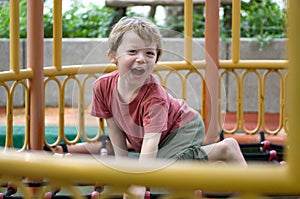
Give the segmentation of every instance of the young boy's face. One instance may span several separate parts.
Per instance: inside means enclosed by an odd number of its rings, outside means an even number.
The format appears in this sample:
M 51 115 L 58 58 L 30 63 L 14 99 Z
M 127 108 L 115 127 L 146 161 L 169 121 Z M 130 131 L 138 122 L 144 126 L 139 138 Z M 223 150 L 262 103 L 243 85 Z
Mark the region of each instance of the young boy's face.
M 122 78 L 133 83 L 140 83 L 138 84 L 144 83 L 149 76 L 152 72 L 156 64 L 157 54 L 157 44 L 154 42 L 150 43 L 144 40 L 138 36 L 138 34 L 133 31 L 129 31 L 124 34 L 120 45 L 117 50 L 111 58 L 113 63 L 117 64 L 120 76 Z

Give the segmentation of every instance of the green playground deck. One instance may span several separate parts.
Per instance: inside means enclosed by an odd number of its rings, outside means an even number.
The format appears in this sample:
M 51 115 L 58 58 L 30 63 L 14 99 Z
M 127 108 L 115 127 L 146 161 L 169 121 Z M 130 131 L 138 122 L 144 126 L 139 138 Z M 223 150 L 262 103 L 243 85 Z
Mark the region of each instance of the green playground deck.
M 13 128 L 13 144 L 15 148 L 20 148 L 23 146 L 25 134 L 25 126 L 23 125 L 14 125 Z M 50 125 L 52 126 L 45 126 L 45 134 L 46 140 L 49 144 L 53 143 L 57 140 L 58 136 L 58 126 Z M 77 126 L 65 126 L 64 128 L 64 132 L 67 139 L 71 141 L 75 139 L 77 135 L 78 130 Z M 98 131 L 98 127 L 96 126 L 86 126 L 85 129 L 87 137 L 92 138 L 96 135 Z M 5 145 L 6 131 L 6 126 L 4 125 L 0 125 L 0 146 L 4 146 Z M 79 142 L 83 141 L 84 140 L 80 139 Z

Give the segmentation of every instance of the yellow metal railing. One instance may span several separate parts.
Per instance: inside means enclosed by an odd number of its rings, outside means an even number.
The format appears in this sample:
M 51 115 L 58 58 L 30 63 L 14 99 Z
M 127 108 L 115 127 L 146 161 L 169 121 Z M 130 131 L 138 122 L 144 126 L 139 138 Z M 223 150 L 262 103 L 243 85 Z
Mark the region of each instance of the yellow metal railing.
M 275 135 L 283 129 L 288 132 L 287 124 L 286 105 L 286 94 L 285 96 L 287 81 L 287 61 L 273 61 L 264 61 L 260 62 L 256 61 L 240 61 L 239 64 L 233 64 L 229 62 L 225 61 L 224 62 L 220 61 L 220 69 L 224 69 L 220 74 L 220 83 L 222 78 L 226 75 L 230 74 L 234 77 L 233 79 L 236 83 L 236 102 L 237 106 L 236 119 L 236 126 L 232 129 L 225 129 L 221 127 L 225 133 L 233 133 L 241 129 L 246 133 L 251 134 L 257 133 L 262 129 L 265 133 Z M 265 115 L 265 104 L 268 103 L 265 99 L 266 95 L 266 87 L 268 79 L 271 75 L 275 75 L 278 77 L 279 85 L 279 91 L 278 96 L 280 100 L 278 127 L 275 129 L 269 129 L 266 124 Z M 258 103 L 257 111 L 258 115 L 257 122 L 257 126 L 253 129 L 247 129 L 245 123 L 245 119 L 243 118 L 244 108 L 243 110 L 244 102 L 243 98 L 245 91 L 243 89 L 247 83 L 246 77 L 252 74 L 257 78 L 257 105 Z M 219 113 L 219 124 L 222 125 L 222 118 L 223 114 L 221 110 Z M 222 92 L 221 97 L 222 99 Z
M 235 165 L 231 165 L 226 167 L 202 163 L 180 162 L 173 163 L 160 161 L 153 161 L 151 165 L 138 164 L 133 160 L 126 160 L 119 162 L 109 159 L 101 159 L 75 155 L 70 158 L 59 158 L 50 156 L 43 153 L 25 152 L 11 152 L 7 150 L 0 155 L 1 168 L 0 175 L 0 184 L 4 185 L 9 181 L 18 186 L 24 198 L 32 198 L 33 194 L 37 194 L 38 198 L 42 198 L 47 191 L 63 186 L 75 198 L 81 198 L 81 192 L 73 185 L 80 184 L 94 184 L 98 181 L 113 188 L 106 191 L 108 195 L 118 192 L 125 192 L 129 184 L 140 184 L 150 187 L 158 187 L 170 189 L 170 198 L 181 196 L 185 198 L 194 198 L 193 191 L 197 189 L 221 192 L 238 192 L 241 198 L 258 198 L 260 194 L 299 194 L 300 186 L 299 158 L 300 148 L 298 143 L 299 135 L 296 129 L 300 111 L 299 98 L 299 81 L 297 76 L 300 72 L 297 66 L 300 62 L 299 51 L 300 41 L 298 37 L 300 33 L 299 14 L 297 10 L 300 6 L 300 2 L 296 0 L 289 0 L 289 19 L 289 61 L 256 61 L 240 60 L 239 53 L 239 14 L 240 0 L 233 0 L 233 56 L 231 61 L 219 60 L 220 80 L 227 74 L 234 74 L 237 88 L 237 123 L 234 129 L 226 132 L 232 133 L 241 128 L 247 133 L 254 134 L 261 126 L 268 134 L 276 134 L 283 128 L 287 129 L 286 101 L 287 73 L 278 71 L 289 69 L 289 86 L 288 93 L 290 106 L 289 111 L 289 147 L 287 151 L 288 159 L 288 164 L 284 167 L 272 165 L 251 165 L 247 168 L 241 168 Z M 54 0 L 55 12 L 54 17 L 55 22 L 54 57 L 54 67 L 44 69 L 44 88 L 50 82 L 55 82 L 57 86 L 59 95 L 59 134 L 57 141 L 53 145 L 58 144 L 59 139 L 65 139 L 69 144 L 77 142 L 79 136 L 83 136 L 87 142 L 97 138 L 86 138 L 84 130 L 85 123 L 84 116 L 84 102 L 85 82 L 89 79 L 117 69 L 113 66 L 96 65 L 61 67 L 61 30 L 59 25 L 61 18 L 61 0 Z M 30 119 L 29 108 L 30 90 L 25 81 L 31 79 L 34 75 L 31 69 L 20 70 L 18 60 L 18 42 L 17 32 L 12 32 L 11 37 L 11 56 L 10 71 L 0 72 L 0 86 L 5 90 L 7 102 L 6 111 L 6 136 L 5 149 L 13 147 L 13 124 L 14 110 L 13 101 L 16 86 L 21 86 L 25 91 L 25 108 L 26 112 L 25 137 L 24 144 L 20 151 L 24 151 L 28 147 L 29 141 L 29 123 Z M 182 88 L 180 97 L 187 100 L 187 80 L 192 73 L 199 76 L 200 82 L 205 83 L 203 74 L 206 66 L 205 61 L 191 61 L 187 58 L 188 63 L 184 61 L 180 62 L 160 62 L 157 67 L 155 73 L 161 81 L 162 85 L 167 88 L 168 78 L 175 73 L 180 79 Z M 74 141 L 67 141 L 64 134 L 64 90 L 67 83 L 73 79 L 79 86 L 79 133 Z M 277 75 L 280 83 L 280 107 L 279 111 L 280 119 L 278 128 L 274 130 L 268 130 L 264 122 L 265 90 L 266 79 L 271 73 Z M 243 120 L 243 88 L 245 84 L 245 77 L 250 73 L 256 74 L 258 82 L 258 126 L 253 130 L 246 129 Z M 27 176 L 33 179 L 44 179 L 45 187 L 38 188 L 38 192 L 31 192 L 23 182 L 27 182 L 22 176 Z M 11 9 L 12 31 L 16 30 L 18 14 L 17 10 L 19 1 L 11 1 Z M 192 0 L 186 0 L 186 14 L 192 10 Z M 203 99 L 200 99 L 199 111 L 203 110 Z M 191 44 L 187 41 L 185 48 L 191 49 Z M 78 79 L 77 75 L 85 75 L 82 81 Z M 186 50 L 186 58 L 192 51 Z M 63 81 L 59 80 L 59 76 L 66 77 Z M 167 75 L 162 75 L 161 71 L 167 71 Z M 221 107 L 218 118 L 222 117 Z M 10 87 L 8 81 L 14 81 Z M 185 26 L 191 25 L 187 21 Z M 188 71 L 182 75 L 181 71 Z M 242 70 L 241 74 L 237 70 Z
M 233 74 L 236 85 L 236 101 L 237 105 L 236 118 L 236 123 L 234 129 L 227 129 L 222 126 L 222 118 L 224 113 L 222 111 L 222 104 L 220 104 L 219 119 L 220 128 L 226 133 L 233 133 L 241 129 L 246 133 L 251 134 L 256 133 L 262 129 L 266 133 L 274 135 L 283 129 L 287 132 L 286 100 L 285 89 L 287 82 L 287 74 L 279 72 L 280 69 L 286 69 L 287 61 L 262 62 L 258 63 L 254 61 L 245 62 L 245 66 L 241 60 L 240 65 L 236 66 L 226 62 L 220 61 L 220 82 L 225 75 Z M 62 138 L 69 143 L 76 143 L 80 138 L 80 132 L 84 138 L 86 138 L 84 128 L 84 112 L 86 107 L 84 105 L 84 94 L 86 89 L 85 84 L 75 75 L 87 75 L 83 81 L 87 81 L 87 78 L 96 78 L 95 73 L 101 74 L 104 72 L 109 72 L 115 70 L 115 66 L 101 65 L 94 66 L 89 65 L 75 66 L 65 67 L 58 71 L 55 67 L 45 68 L 45 89 L 49 82 L 54 82 L 57 84 L 59 100 L 59 111 L 58 116 L 59 120 L 58 124 L 59 130 L 57 141 L 51 144 L 58 144 Z M 187 81 L 191 75 L 196 75 L 199 77 L 201 84 L 197 85 L 200 89 L 205 83 L 205 79 L 204 75 L 205 63 L 202 61 L 196 61 L 186 66 L 184 62 L 175 63 L 171 62 L 160 62 L 156 68 L 155 73 L 163 86 L 168 89 L 167 82 L 174 73 L 177 77 L 176 81 L 180 82 L 181 90 L 179 97 L 188 101 L 187 94 Z M 64 135 L 64 96 L 65 94 L 64 89 L 67 83 L 72 80 L 76 81 L 79 86 L 79 109 L 78 134 L 76 139 L 71 142 L 67 140 Z M 269 129 L 265 123 L 264 114 L 264 109 L 265 103 L 264 97 L 266 93 L 264 89 L 267 79 L 270 74 L 276 74 L 280 83 L 280 93 L 278 93 L 280 98 L 279 121 L 278 129 Z M 247 83 L 244 78 L 251 73 L 257 75 L 258 89 L 258 101 L 257 99 L 258 107 L 257 111 L 258 113 L 257 125 L 255 129 L 247 129 L 243 116 L 243 88 Z M 19 84 L 23 86 L 26 94 L 28 96 L 28 87 L 22 80 L 17 80 L 11 88 L 4 81 L 2 84 L 6 91 L 7 99 L 7 134 L 6 139 L 7 147 L 11 147 L 13 134 L 12 128 L 13 124 L 13 102 L 15 87 Z M 198 101 L 197 109 L 201 114 L 203 109 L 204 103 L 202 97 Z M 26 77 L 32 75 L 30 70 L 21 70 L 18 76 L 24 75 Z M 25 97 L 25 109 L 28 110 L 28 98 L 29 97 Z M 1 74 L 10 80 L 13 78 L 13 72 L 8 72 L 12 77 Z M 58 77 L 60 76 L 67 78 L 62 82 Z M 26 124 L 26 136 L 29 136 L 27 131 L 28 129 L 28 124 Z M 167 70 L 166 75 L 160 73 Z M 237 72 L 240 69 L 244 71 L 241 73 Z M 199 89 L 199 98 L 202 96 Z M 187 71 L 185 74 L 179 71 Z M 84 141 L 92 141 L 88 139 Z

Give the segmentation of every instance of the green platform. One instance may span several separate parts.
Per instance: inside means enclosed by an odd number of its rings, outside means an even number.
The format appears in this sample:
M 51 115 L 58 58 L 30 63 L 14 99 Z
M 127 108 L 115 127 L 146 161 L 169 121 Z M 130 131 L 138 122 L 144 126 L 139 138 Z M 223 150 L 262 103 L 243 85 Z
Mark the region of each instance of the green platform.
M 14 125 L 13 128 L 13 143 L 15 148 L 20 148 L 23 146 L 24 140 L 25 130 L 25 126 L 23 125 Z M 51 144 L 52 143 L 53 143 L 57 140 L 58 130 L 58 126 L 46 126 L 45 129 L 45 133 L 47 142 Z M 77 126 L 65 126 L 65 134 L 68 140 L 74 140 L 77 134 Z M 95 136 L 96 135 L 98 131 L 98 127 L 96 126 L 87 126 L 89 127 L 85 127 L 86 135 L 91 138 Z M 6 126 L 4 125 L 0 125 L 0 146 L 4 146 L 5 144 L 6 130 Z

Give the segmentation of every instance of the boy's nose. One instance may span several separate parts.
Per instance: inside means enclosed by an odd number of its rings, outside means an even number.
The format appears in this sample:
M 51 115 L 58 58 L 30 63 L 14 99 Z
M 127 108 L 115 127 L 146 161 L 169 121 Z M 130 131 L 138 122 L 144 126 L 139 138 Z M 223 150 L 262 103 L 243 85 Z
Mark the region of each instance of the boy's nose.
M 146 62 L 144 53 L 138 53 L 137 56 L 136 61 L 139 63 L 145 63 Z

